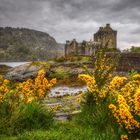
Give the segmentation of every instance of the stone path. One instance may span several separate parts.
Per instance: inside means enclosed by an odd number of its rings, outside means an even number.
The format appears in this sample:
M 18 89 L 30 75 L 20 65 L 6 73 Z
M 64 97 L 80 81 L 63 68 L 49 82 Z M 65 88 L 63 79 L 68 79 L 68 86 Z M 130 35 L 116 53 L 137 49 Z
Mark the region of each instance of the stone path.
M 80 94 L 82 94 L 82 92 L 84 92 L 88 89 L 85 86 L 81 87 L 72 87 L 60 86 L 62 87 L 57 87 L 53 88 L 51 92 L 47 95 L 49 96 L 48 98 L 43 101 L 45 102 L 43 102 L 46 107 L 53 112 L 54 112 L 55 116 L 55 119 L 62 121 L 65 121 L 70 119 L 75 115 L 81 112 L 81 107 L 79 101 L 77 100 Z

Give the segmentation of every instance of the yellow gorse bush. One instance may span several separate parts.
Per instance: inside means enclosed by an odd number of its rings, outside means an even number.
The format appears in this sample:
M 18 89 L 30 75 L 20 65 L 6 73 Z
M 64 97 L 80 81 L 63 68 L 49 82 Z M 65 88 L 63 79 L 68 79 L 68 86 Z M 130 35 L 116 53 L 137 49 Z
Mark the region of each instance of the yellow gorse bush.
M 124 83 L 124 85 L 119 88 L 116 101 L 115 100 L 116 104 L 112 105 L 111 103 L 109 106 L 109 107 L 112 111 L 113 115 L 116 119 L 118 123 L 119 123 L 121 127 L 123 126 L 126 131 L 131 137 L 135 136 L 136 140 L 138 138 L 139 140 L 140 136 L 138 134 L 140 131 L 140 112 L 140 74 L 134 74 L 131 78 Z M 132 139 L 134 139 L 133 137 Z
M 9 91 L 10 90 L 8 85 L 10 81 L 6 79 L 2 79 L 4 78 L 1 76 L 0 77 L 0 102 L 2 102 L 4 100 L 5 96 Z
M 140 127 L 139 122 L 136 121 L 130 111 L 130 107 L 126 102 L 126 101 L 122 95 L 118 95 L 118 101 L 117 99 L 118 105 L 119 106 L 116 106 L 112 104 L 109 105 L 109 107 L 112 111 L 114 116 L 117 120 L 117 122 L 121 125 L 119 126 L 123 126 L 130 132 Z
M 109 84 L 108 88 L 109 86 L 109 90 L 111 90 L 111 91 L 119 89 L 122 85 L 123 86 L 127 79 L 126 77 L 115 76 Z
M 134 110 L 136 114 L 140 117 L 140 86 L 134 96 Z
M 0 81 L 0 102 L 4 101 L 5 96 L 9 93 L 13 93 L 14 99 L 17 99 L 19 101 L 24 101 L 26 103 L 30 103 L 35 100 L 40 100 L 45 98 L 47 94 L 50 90 L 56 83 L 56 79 L 54 78 L 51 80 L 49 82 L 45 76 L 45 73 L 43 69 L 41 69 L 38 73 L 37 77 L 33 80 L 32 79 L 28 79 L 27 81 L 16 83 L 14 87 L 13 85 L 13 88 L 9 86 L 9 82 L 11 82 L 7 80 L 2 78 L 1 76 Z
M 94 68 L 92 73 L 87 70 L 87 74 L 81 74 L 80 73 L 79 78 L 85 82 L 88 88 L 88 91 L 86 92 L 85 105 L 85 113 L 87 109 L 91 115 L 91 119 L 93 124 L 98 124 L 94 127 L 97 127 L 99 131 L 100 130 L 104 128 L 105 129 L 107 128 L 103 126 L 105 126 L 110 124 L 111 128 L 112 128 L 111 133 L 115 133 L 117 135 L 115 139 L 129 140 L 127 139 L 133 140 L 140 139 L 140 74 L 136 73 L 130 73 L 130 75 L 124 76 L 118 76 L 120 75 L 113 76 L 113 71 L 115 70 L 117 59 L 113 59 L 106 56 L 105 53 L 104 49 L 101 49 L 96 55 L 95 59 Z
M 84 80 L 82 81 L 86 82 L 87 85 L 89 90 L 90 91 L 94 93 L 97 89 L 97 85 L 94 77 L 92 77 L 89 75 L 84 74 L 80 74 L 79 77 L 79 79 Z
M 45 78 L 45 74 L 44 70 L 40 70 L 38 73 L 37 77 L 33 80 L 29 79 L 27 81 L 23 82 L 17 84 L 16 89 L 16 95 L 20 96 L 22 99 L 23 100 L 28 103 L 28 102 L 32 102 L 32 100 L 38 100 L 43 99 L 54 85 L 55 83 L 56 85 L 56 80 L 55 78 L 49 81 Z
M 120 126 L 120 128 L 123 128 L 130 135 L 136 135 L 136 133 L 140 132 L 140 121 L 139 123 L 140 117 L 140 74 L 136 74 L 134 75 L 130 78 L 128 78 L 124 76 L 116 76 L 114 77 L 103 85 L 101 89 L 99 89 L 96 81 L 93 74 L 93 76 L 91 76 L 88 74 L 80 74 L 79 77 L 81 80 L 85 81 L 85 82 L 88 87 L 89 92 L 91 92 L 91 94 L 96 95 L 96 100 L 99 105 L 105 98 L 109 100 L 105 100 L 108 101 L 110 101 L 105 105 L 109 104 L 108 108 L 111 112 L 112 110 L 112 115 L 116 120 L 116 124 L 117 122 Z M 121 138 L 123 140 L 128 140 L 130 136 L 126 135 L 122 135 Z

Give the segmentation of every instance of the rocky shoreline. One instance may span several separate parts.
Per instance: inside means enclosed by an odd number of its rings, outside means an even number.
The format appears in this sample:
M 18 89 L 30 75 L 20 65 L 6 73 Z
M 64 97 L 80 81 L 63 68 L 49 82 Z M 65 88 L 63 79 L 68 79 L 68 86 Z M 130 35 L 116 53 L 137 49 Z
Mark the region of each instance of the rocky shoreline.
M 58 79 L 58 83 L 56 84 L 64 84 L 69 85 L 70 83 L 74 85 L 77 83 L 79 86 L 78 80 L 77 78 L 79 74 L 87 73 L 87 69 L 85 67 L 89 68 L 88 69 L 88 71 L 92 72 L 94 66 L 92 62 L 83 62 L 85 63 L 79 62 L 57 62 L 52 61 L 48 62 L 32 62 L 20 65 L 13 68 L 9 66 L 4 65 L 0 65 L 0 74 L 5 75 L 5 78 L 15 82 L 16 81 L 24 81 L 30 78 L 34 78 L 36 77 L 39 70 L 43 68 L 44 68 L 44 63 L 48 64 L 50 66 L 47 68 L 45 68 L 45 70 L 47 78 L 56 78 Z M 123 75 L 129 72 L 126 71 L 116 71 L 115 73 L 123 74 Z M 84 85 L 81 83 L 80 83 L 80 84 Z M 75 84 L 73 84 L 74 82 Z

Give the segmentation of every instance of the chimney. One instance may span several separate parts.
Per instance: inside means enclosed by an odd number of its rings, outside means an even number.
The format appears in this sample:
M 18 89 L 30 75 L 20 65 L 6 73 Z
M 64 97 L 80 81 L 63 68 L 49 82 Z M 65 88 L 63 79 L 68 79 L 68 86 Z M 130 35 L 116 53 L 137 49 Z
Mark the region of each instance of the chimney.
M 110 27 L 110 23 L 109 25 L 107 22 L 106 27 Z
M 74 37 L 73 41 L 75 42 L 76 40 Z

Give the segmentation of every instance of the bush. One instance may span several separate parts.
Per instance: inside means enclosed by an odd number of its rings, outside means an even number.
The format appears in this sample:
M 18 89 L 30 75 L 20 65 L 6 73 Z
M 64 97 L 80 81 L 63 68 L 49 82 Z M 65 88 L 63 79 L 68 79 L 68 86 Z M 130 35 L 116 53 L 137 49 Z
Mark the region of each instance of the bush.
M 15 128 L 21 132 L 24 130 L 42 129 L 47 129 L 52 125 L 53 121 L 53 114 L 49 112 L 48 111 L 44 106 L 39 103 L 35 102 L 30 103 L 32 104 L 22 105 L 21 105 L 19 109 L 20 109 L 20 117 L 16 121 Z
M 39 129 L 47 129 L 51 125 L 53 121 L 53 117 L 52 113 L 48 112 L 47 108 L 46 108 L 42 105 L 42 101 L 46 96 L 48 92 L 56 82 L 55 78 L 50 81 L 48 81 L 45 77 L 44 71 L 40 70 L 37 77 L 33 80 L 30 79 L 24 82 L 14 84 L 13 86 L 10 82 L 11 81 L 6 80 L 1 77 L 0 78 L 0 133 L 2 134 L 6 134 L 11 135 L 19 133 L 26 130 Z
M 48 111 L 44 106 L 39 103 L 35 102 L 30 103 L 32 104 L 21 104 L 17 107 L 13 108 L 12 113 L 8 114 L 10 113 L 4 114 L 8 116 L 1 116 L 0 119 L 1 117 L 0 123 L 1 121 L 0 129 L 0 133 L 2 134 L 6 134 L 10 135 L 17 134 L 23 132 L 27 130 L 42 129 L 47 129 L 52 125 L 53 121 L 53 114 L 49 112 Z
M 86 115 L 82 122 L 87 123 L 88 123 L 93 126 L 94 130 L 96 131 L 98 135 L 105 134 L 105 137 L 108 133 L 108 129 L 111 135 L 116 139 L 128 140 L 131 140 L 140 139 L 140 74 L 134 73 L 132 73 L 128 76 L 115 76 L 111 75 L 115 66 L 113 62 L 109 61 L 109 59 L 105 57 L 103 52 L 99 52 L 98 56 L 97 54 L 97 59 L 95 63 L 95 69 L 93 73 L 94 74 L 83 74 L 79 75 L 79 78 L 86 82 L 86 83 L 88 87 L 88 92 L 84 95 L 86 95 L 83 103 L 83 107 L 82 116 Z

